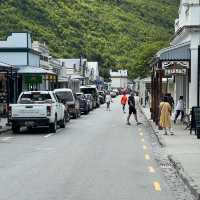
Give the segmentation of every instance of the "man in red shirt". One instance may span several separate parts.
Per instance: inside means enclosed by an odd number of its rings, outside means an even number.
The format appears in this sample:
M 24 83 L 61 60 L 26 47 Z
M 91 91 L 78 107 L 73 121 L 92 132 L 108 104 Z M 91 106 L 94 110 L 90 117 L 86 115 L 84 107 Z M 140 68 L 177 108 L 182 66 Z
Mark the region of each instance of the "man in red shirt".
M 121 103 L 123 112 L 126 113 L 125 110 L 125 109 L 127 102 L 128 99 L 125 92 L 124 92 L 123 96 L 121 98 Z

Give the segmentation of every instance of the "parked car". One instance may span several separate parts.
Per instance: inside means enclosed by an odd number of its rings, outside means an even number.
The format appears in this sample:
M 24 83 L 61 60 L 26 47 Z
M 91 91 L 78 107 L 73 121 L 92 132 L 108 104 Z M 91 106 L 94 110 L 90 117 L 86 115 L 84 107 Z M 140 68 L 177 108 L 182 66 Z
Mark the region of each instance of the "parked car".
M 80 107 L 78 99 L 76 99 L 71 89 L 63 88 L 59 89 L 55 89 L 54 91 L 58 99 L 60 99 L 60 102 L 61 100 L 63 104 L 67 104 L 68 108 L 68 111 L 70 115 L 71 116 L 76 119 L 76 118 L 80 117 Z
M 119 91 L 120 90 L 116 89 L 111 90 L 116 93 L 116 97 L 117 96 L 119 95 Z
M 106 96 L 104 91 L 98 91 L 99 95 L 100 103 L 103 104 L 105 103 L 105 98 Z
M 88 102 L 90 111 L 94 109 L 94 104 L 93 101 L 94 103 L 93 96 L 90 94 L 85 94 L 85 96 Z
M 85 86 L 81 86 L 80 89 L 82 93 L 87 94 L 91 94 L 93 97 L 94 104 L 95 108 L 97 108 L 101 105 L 100 104 L 99 96 L 96 85 L 89 85 Z
M 112 98 L 115 98 L 117 95 L 115 91 L 111 91 L 110 94 Z
M 80 106 L 80 110 L 82 114 L 83 113 L 87 115 L 90 111 L 90 109 L 88 101 L 83 93 L 76 93 L 76 97 L 78 98 Z
M 20 131 L 20 127 L 24 126 L 30 128 L 40 126 L 48 126 L 51 132 L 56 132 L 57 127 L 58 123 L 63 129 L 65 126 L 65 108 L 63 104 L 59 102 L 54 92 L 50 91 L 28 91 L 26 92 L 22 92 L 19 97 L 17 103 L 18 104 L 11 104 L 9 107 L 9 120 L 12 124 L 12 129 L 13 133 L 19 133 Z

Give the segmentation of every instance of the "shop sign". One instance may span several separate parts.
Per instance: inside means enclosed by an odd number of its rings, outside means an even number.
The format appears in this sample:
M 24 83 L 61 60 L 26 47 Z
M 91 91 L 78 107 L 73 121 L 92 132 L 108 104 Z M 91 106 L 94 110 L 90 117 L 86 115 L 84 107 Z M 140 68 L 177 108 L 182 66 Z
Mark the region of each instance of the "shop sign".
M 42 75 L 25 75 L 24 78 L 25 84 L 41 84 L 42 82 Z
M 46 75 L 46 80 L 51 81 L 51 82 L 56 81 L 56 75 Z
M 187 69 L 189 69 L 189 62 L 185 62 L 181 61 L 177 62 L 178 61 L 174 62 L 176 61 L 171 61 L 167 62 L 162 62 L 162 68 L 164 69 L 165 75 L 165 76 L 180 75 L 186 75 L 187 73 Z
M 165 76 L 178 75 L 186 75 L 187 69 L 181 68 L 183 69 L 179 68 L 180 69 L 176 68 L 178 69 L 165 69 Z
M 178 68 L 184 68 L 188 69 L 189 67 L 189 62 L 187 61 L 170 61 L 166 62 L 162 62 L 162 69 L 169 68 L 175 68 L 173 69 Z

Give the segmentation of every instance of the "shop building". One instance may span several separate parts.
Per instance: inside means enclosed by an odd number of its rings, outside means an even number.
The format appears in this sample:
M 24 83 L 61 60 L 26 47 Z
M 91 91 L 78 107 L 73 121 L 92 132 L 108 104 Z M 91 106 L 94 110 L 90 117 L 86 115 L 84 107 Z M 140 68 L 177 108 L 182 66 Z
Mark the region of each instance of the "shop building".
M 47 76 L 52 76 L 56 74 L 46 69 L 42 69 L 40 66 L 40 52 L 37 51 L 32 48 L 32 42 L 31 33 L 27 32 L 17 32 L 10 35 L 9 35 L 5 41 L 0 41 L 0 55 L 1 61 L 9 64 L 10 65 L 16 66 L 18 70 L 18 79 L 17 83 L 18 87 L 18 95 L 21 91 L 28 90 L 47 90 L 46 84 Z
M 175 20 L 175 33 L 172 38 L 170 44 L 170 48 L 163 49 L 156 54 L 154 61 L 152 64 L 152 117 L 154 121 L 158 122 L 159 110 L 158 106 L 160 101 L 164 94 L 162 92 L 162 78 L 165 77 L 169 78 L 173 78 L 175 86 L 174 98 L 176 103 L 179 97 L 183 96 L 186 103 L 186 113 L 194 106 L 200 105 L 200 94 L 199 90 L 200 72 L 200 58 L 199 54 L 200 36 L 200 4 L 199 0 L 183 0 L 180 2 L 179 13 L 179 18 Z

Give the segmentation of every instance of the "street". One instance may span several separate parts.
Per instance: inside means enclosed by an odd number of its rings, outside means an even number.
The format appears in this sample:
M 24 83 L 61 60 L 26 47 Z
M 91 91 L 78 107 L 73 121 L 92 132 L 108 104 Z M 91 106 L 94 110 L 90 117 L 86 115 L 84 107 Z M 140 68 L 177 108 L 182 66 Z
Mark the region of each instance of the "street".
M 6 133 L 0 136 L 0 188 L 1 200 L 42 200 L 46 199 L 51 200 L 108 200 L 174 200 L 173 195 L 168 186 L 163 175 L 154 158 L 150 136 L 150 134 L 144 125 L 136 126 L 132 116 L 132 126 L 125 125 L 127 113 L 123 115 L 118 97 L 111 106 L 111 112 L 105 110 L 105 104 L 98 109 L 93 111 L 87 116 L 82 115 L 80 119 L 72 120 L 67 124 L 66 129 L 59 129 L 55 135 L 41 129 L 37 129 L 30 131 L 25 131 L 19 134 Z M 145 124 L 145 119 L 141 113 L 138 114 L 140 120 Z

